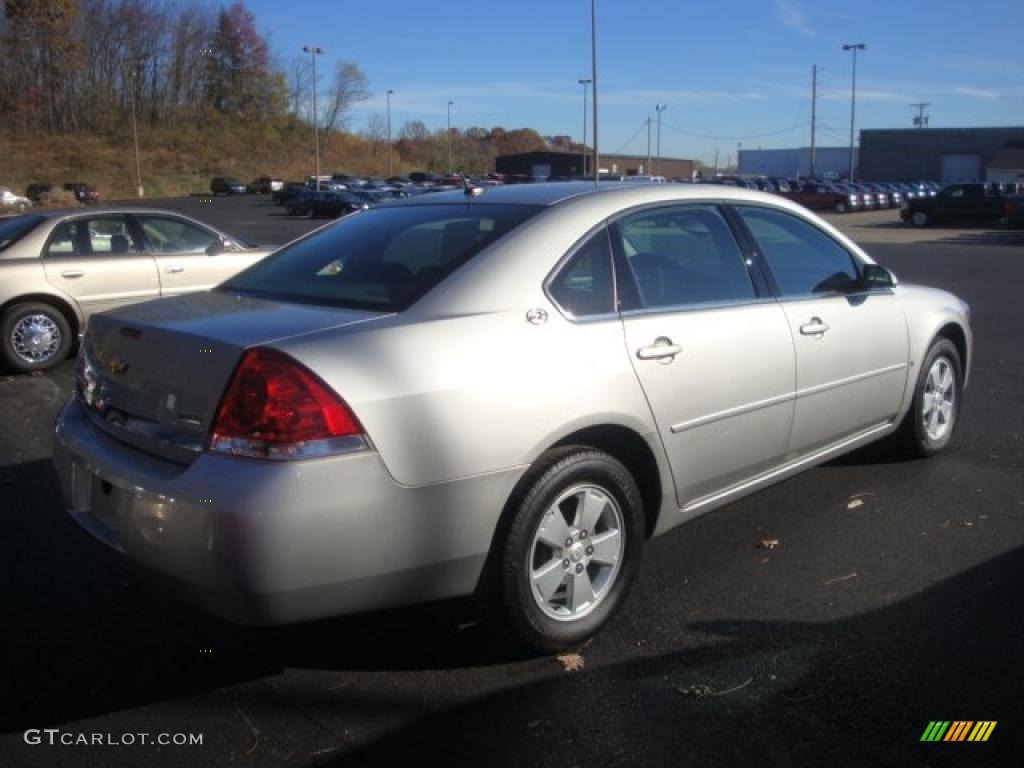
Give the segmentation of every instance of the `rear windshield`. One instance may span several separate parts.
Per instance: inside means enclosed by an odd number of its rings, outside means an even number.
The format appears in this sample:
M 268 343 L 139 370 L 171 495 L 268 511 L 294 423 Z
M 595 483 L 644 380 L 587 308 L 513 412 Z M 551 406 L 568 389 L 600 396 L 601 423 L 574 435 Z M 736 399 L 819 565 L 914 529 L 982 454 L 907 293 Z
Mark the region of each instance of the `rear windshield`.
M 433 205 L 382 207 L 354 214 L 321 231 L 271 255 L 222 284 L 220 290 L 294 301 L 395 313 L 407 308 L 467 261 L 541 209 L 535 206 L 470 203 L 462 205 Z
M 46 218 L 42 216 L 30 214 L 16 217 L 5 221 L 0 221 L 0 253 L 18 241 L 31 231 L 41 222 Z

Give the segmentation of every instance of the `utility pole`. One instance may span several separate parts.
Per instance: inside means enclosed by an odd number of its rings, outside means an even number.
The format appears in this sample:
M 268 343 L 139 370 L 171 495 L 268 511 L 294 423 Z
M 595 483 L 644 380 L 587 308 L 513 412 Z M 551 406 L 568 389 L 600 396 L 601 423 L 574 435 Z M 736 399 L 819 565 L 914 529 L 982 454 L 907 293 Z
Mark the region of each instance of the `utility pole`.
M 924 113 L 925 109 L 929 108 L 931 103 L 924 102 L 920 103 L 916 103 L 909 105 L 918 110 L 918 116 L 914 120 L 914 125 L 919 128 L 925 128 L 928 124 L 928 118 Z
M 842 46 L 844 51 L 852 51 L 852 76 L 851 99 L 850 135 L 849 146 L 849 181 L 853 182 L 855 165 L 854 158 L 854 142 L 856 79 L 856 72 L 857 50 L 866 50 L 866 45 L 862 43 L 855 44 L 845 44 Z
M 447 103 L 447 137 L 448 159 L 448 173 L 449 177 L 453 173 L 452 156 L 452 145 L 451 122 L 451 109 L 454 103 L 450 99 Z
M 660 147 L 661 129 L 661 113 L 667 108 L 667 104 L 656 104 L 655 108 L 657 115 L 657 154 L 656 159 L 657 167 L 656 171 L 659 176 L 660 174 L 660 169 L 661 151 Z
M 304 46 L 302 51 L 310 53 L 312 62 L 313 100 L 313 108 L 312 119 L 314 130 L 315 163 L 314 186 L 315 190 L 320 190 L 320 166 L 319 157 L 318 124 L 319 122 L 317 108 L 316 83 L 316 56 L 324 52 L 322 48 L 317 46 Z
M 386 93 L 387 99 L 387 137 L 388 149 L 389 171 L 389 177 L 393 175 L 393 149 L 391 123 L 391 98 L 394 92 L 395 91 L 389 89 Z
M 719 151 L 716 147 L 714 159 L 713 174 L 713 178 L 717 177 L 718 171 Z
M 592 83 L 592 79 L 579 79 L 578 83 L 583 86 L 583 128 L 581 177 L 586 179 L 587 173 L 587 150 L 586 146 L 587 138 L 587 92 L 588 86 Z
M 136 62 L 131 72 L 131 111 L 134 145 L 137 173 L 137 193 L 139 198 L 144 197 L 144 189 L 141 178 L 141 169 L 136 118 L 136 110 L 135 106 L 137 89 L 137 77 L 138 73 Z
M 645 175 L 651 175 L 652 142 L 652 123 L 651 118 L 648 114 L 647 121 L 647 162 L 645 168 Z
M 595 182 L 599 181 L 600 168 L 598 140 L 598 89 L 597 66 L 598 66 L 596 24 L 596 0 L 591 0 L 592 75 L 593 85 L 593 121 L 594 129 L 593 168 Z
M 812 102 L 811 123 L 810 146 L 809 175 L 811 179 L 816 178 L 816 170 L 815 166 L 816 156 L 816 103 L 817 81 L 817 66 L 813 64 L 812 71 Z

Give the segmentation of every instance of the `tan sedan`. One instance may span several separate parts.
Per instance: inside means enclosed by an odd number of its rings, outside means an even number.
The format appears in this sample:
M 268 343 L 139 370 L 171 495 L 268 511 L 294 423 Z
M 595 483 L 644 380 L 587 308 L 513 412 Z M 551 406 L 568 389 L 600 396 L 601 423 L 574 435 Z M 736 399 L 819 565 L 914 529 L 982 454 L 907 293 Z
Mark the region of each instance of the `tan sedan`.
M 42 370 L 65 359 L 91 314 L 146 299 L 208 289 L 269 254 L 273 248 L 253 248 L 202 223 L 176 213 L 149 209 L 95 209 L 87 211 L 51 211 L 28 214 L 0 222 L 0 358 L 5 367 L 18 371 Z

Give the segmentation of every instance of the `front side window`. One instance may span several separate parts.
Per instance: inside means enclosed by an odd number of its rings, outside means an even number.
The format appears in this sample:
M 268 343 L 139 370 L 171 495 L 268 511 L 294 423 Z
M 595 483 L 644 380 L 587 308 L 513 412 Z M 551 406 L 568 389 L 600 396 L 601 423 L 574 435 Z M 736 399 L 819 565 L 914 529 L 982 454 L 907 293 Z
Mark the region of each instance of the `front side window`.
M 535 206 L 475 203 L 462 205 L 431 204 L 374 208 L 348 217 L 267 257 L 224 283 L 222 290 L 335 306 L 393 312 L 407 308 L 470 259 L 541 209 Z
M 663 308 L 754 299 L 755 293 L 744 259 L 728 225 L 715 205 L 693 204 L 668 207 L 645 211 L 622 220 L 618 228 L 619 243 L 635 285 L 639 308 Z
M 75 219 L 64 222 L 54 229 L 46 249 L 46 255 L 55 256 L 74 254 L 81 256 L 111 256 L 132 255 L 142 250 L 125 216 L 114 216 Z
M 735 206 L 738 212 L 752 234 L 774 275 L 782 296 L 791 297 L 828 293 L 847 293 L 857 289 L 860 281 L 860 270 L 852 254 L 830 236 L 805 220 L 785 212 L 753 206 Z
M 153 252 L 164 254 L 179 254 L 204 253 L 209 246 L 220 241 L 214 233 L 181 219 L 162 216 L 146 215 L 138 215 L 137 217 Z
M 547 286 L 552 298 L 567 312 L 577 318 L 614 313 L 614 283 L 612 275 L 611 256 L 607 230 L 603 227 L 584 243 Z

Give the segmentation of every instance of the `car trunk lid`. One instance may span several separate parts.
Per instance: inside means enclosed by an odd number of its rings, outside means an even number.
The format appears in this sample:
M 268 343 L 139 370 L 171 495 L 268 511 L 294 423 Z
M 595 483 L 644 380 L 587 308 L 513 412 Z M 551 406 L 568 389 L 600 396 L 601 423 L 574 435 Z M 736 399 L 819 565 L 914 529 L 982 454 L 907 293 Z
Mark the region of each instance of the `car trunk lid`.
M 80 356 L 76 384 L 79 400 L 97 427 L 111 436 L 144 451 L 178 463 L 189 464 L 205 446 L 218 404 L 244 349 L 323 330 L 367 322 L 385 316 L 380 313 L 282 302 L 216 291 L 139 304 L 92 316 Z

